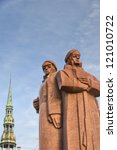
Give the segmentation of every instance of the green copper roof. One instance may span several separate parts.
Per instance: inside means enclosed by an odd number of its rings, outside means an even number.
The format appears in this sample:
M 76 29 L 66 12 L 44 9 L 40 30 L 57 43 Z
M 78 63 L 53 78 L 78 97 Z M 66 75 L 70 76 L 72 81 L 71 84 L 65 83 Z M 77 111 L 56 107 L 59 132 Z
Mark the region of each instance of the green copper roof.
M 14 132 L 14 123 L 13 112 L 12 97 L 11 82 L 11 78 L 10 81 L 8 95 L 6 109 L 6 114 L 4 120 L 4 125 L 3 123 L 4 129 L 3 134 L 2 134 L 0 143 L 0 147 L 6 147 L 6 149 L 9 145 L 10 148 L 16 147 L 16 138 Z
M 12 106 L 12 96 L 11 83 L 11 78 L 10 81 L 9 88 L 7 101 L 7 106 Z

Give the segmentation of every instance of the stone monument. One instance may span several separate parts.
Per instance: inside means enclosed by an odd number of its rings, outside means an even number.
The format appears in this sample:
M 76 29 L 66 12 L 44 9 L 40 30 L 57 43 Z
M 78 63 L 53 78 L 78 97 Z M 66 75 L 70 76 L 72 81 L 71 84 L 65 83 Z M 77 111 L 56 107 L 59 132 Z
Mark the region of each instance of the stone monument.
M 100 150 L 100 121 L 99 110 L 97 102 L 96 97 L 100 96 L 100 83 L 98 79 L 89 73 L 84 70 L 80 61 L 80 52 L 75 49 L 71 49 L 67 54 L 65 58 L 65 65 L 63 70 L 57 72 L 56 64 L 52 61 L 48 60 L 43 63 L 42 67 L 45 74 L 44 78 L 39 97 L 38 97 L 33 101 L 33 105 L 37 113 L 39 112 L 39 122 L 40 126 L 39 131 L 39 146 L 40 146 L 39 150 Z
M 39 96 L 33 101 L 33 105 L 36 110 L 37 114 L 39 111 L 39 150 L 61 150 L 62 148 L 61 127 L 61 123 L 62 125 L 61 118 L 61 94 L 58 88 L 57 83 L 55 78 L 57 69 L 55 64 L 54 62 L 50 60 L 47 60 L 43 63 L 42 68 L 45 74 Z
M 57 80 L 59 88 L 62 93 L 62 108 L 63 124 L 62 137 L 63 145 L 62 150 L 99 150 L 100 148 L 100 119 L 98 105 L 96 99 L 100 94 L 100 84 L 98 80 L 93 76 L 84 70 L 80 61 L 80 52 L 75 49 L 71 49 L 67 54 L 65 58 L 66 65 L 65 65 L 64 69 L 58 72 L 57 75 Z

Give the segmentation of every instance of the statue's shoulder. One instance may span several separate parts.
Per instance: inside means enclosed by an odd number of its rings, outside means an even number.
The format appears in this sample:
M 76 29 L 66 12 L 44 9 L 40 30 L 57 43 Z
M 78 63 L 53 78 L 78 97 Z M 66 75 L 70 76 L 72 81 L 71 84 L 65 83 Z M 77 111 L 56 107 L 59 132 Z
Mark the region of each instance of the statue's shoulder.
M 72 66 L 70 65 L 65 65 L 63 69 L 58 72 L 58 74 L 66 74 L 68 77 L 70 73 L 71 74 L 73 71 L 72 70 Z
M 65 80 L 69 79 L 68 80 L 72 78 L 73 78 L 73 74 L 72 70 L 66 69 L 65 69 L 58 71 L 58 72 L 56 76 L 58 78 L 63 79 L 67 79 Z
M 59 71 L 58 72 L 56 76 L 60 76 L 65 75 L 69 76 L 68 70 L 64 69 Z

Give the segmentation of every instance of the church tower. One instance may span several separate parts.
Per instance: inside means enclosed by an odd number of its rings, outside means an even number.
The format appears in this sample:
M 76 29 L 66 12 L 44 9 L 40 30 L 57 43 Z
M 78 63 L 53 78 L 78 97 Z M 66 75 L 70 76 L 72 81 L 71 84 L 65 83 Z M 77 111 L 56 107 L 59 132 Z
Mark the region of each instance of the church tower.
M 6 114 L 4 120 L 4 125 L 3 123 L 4 129 L 3 133 L 1 137 L 1 142 L 0 144 L 1 150 L 9 150 L 13 149 L 12 150 L 16 149 L 16 138 L 14 132 L 14 123 L 13 112 L 12 97 L 11 82 L 11 78 L 10 81 L 8 95 L 6 109 Z

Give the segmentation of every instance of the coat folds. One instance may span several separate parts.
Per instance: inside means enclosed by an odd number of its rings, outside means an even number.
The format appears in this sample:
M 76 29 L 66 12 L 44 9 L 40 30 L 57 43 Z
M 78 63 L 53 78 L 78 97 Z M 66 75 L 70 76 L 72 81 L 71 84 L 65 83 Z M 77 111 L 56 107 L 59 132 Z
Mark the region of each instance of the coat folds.
M 97 103 L 96 97 L 100 95 L 100 88 L 99 81 L 93 76 L 86 72 L 80 67 L 74 68 L 70 65 L 66 65 L 64 70 L 58 72 L 57 77 L 58 86 L 59 88 L 62 92 L 62 103 L 63 123 L 63 150 L 99 150 L 100 144 L 100 122 L 99 111 Z M 85 84 L 82 82 L 82 78 L 87 78 L 88 82 L 89 80 L 89 85 Z
M 56 129 L 52 123 L 50 122 L 49 121 L 49 116 L 52 114 L 60 114 L 61 116 L 61 98 L 60 91 L 58 89 L 57 84 L 55 78 L 56 73 L 51 73 L 48 78 L 44 81 L 40 91 L 40 96 L 39 107 L 40 105 L 39 114 L 39 123 L 40 121 L 39 128 L 39 150 L 61 150 L 61 145 L 62 147 L 61 140 L 61 129 Z

